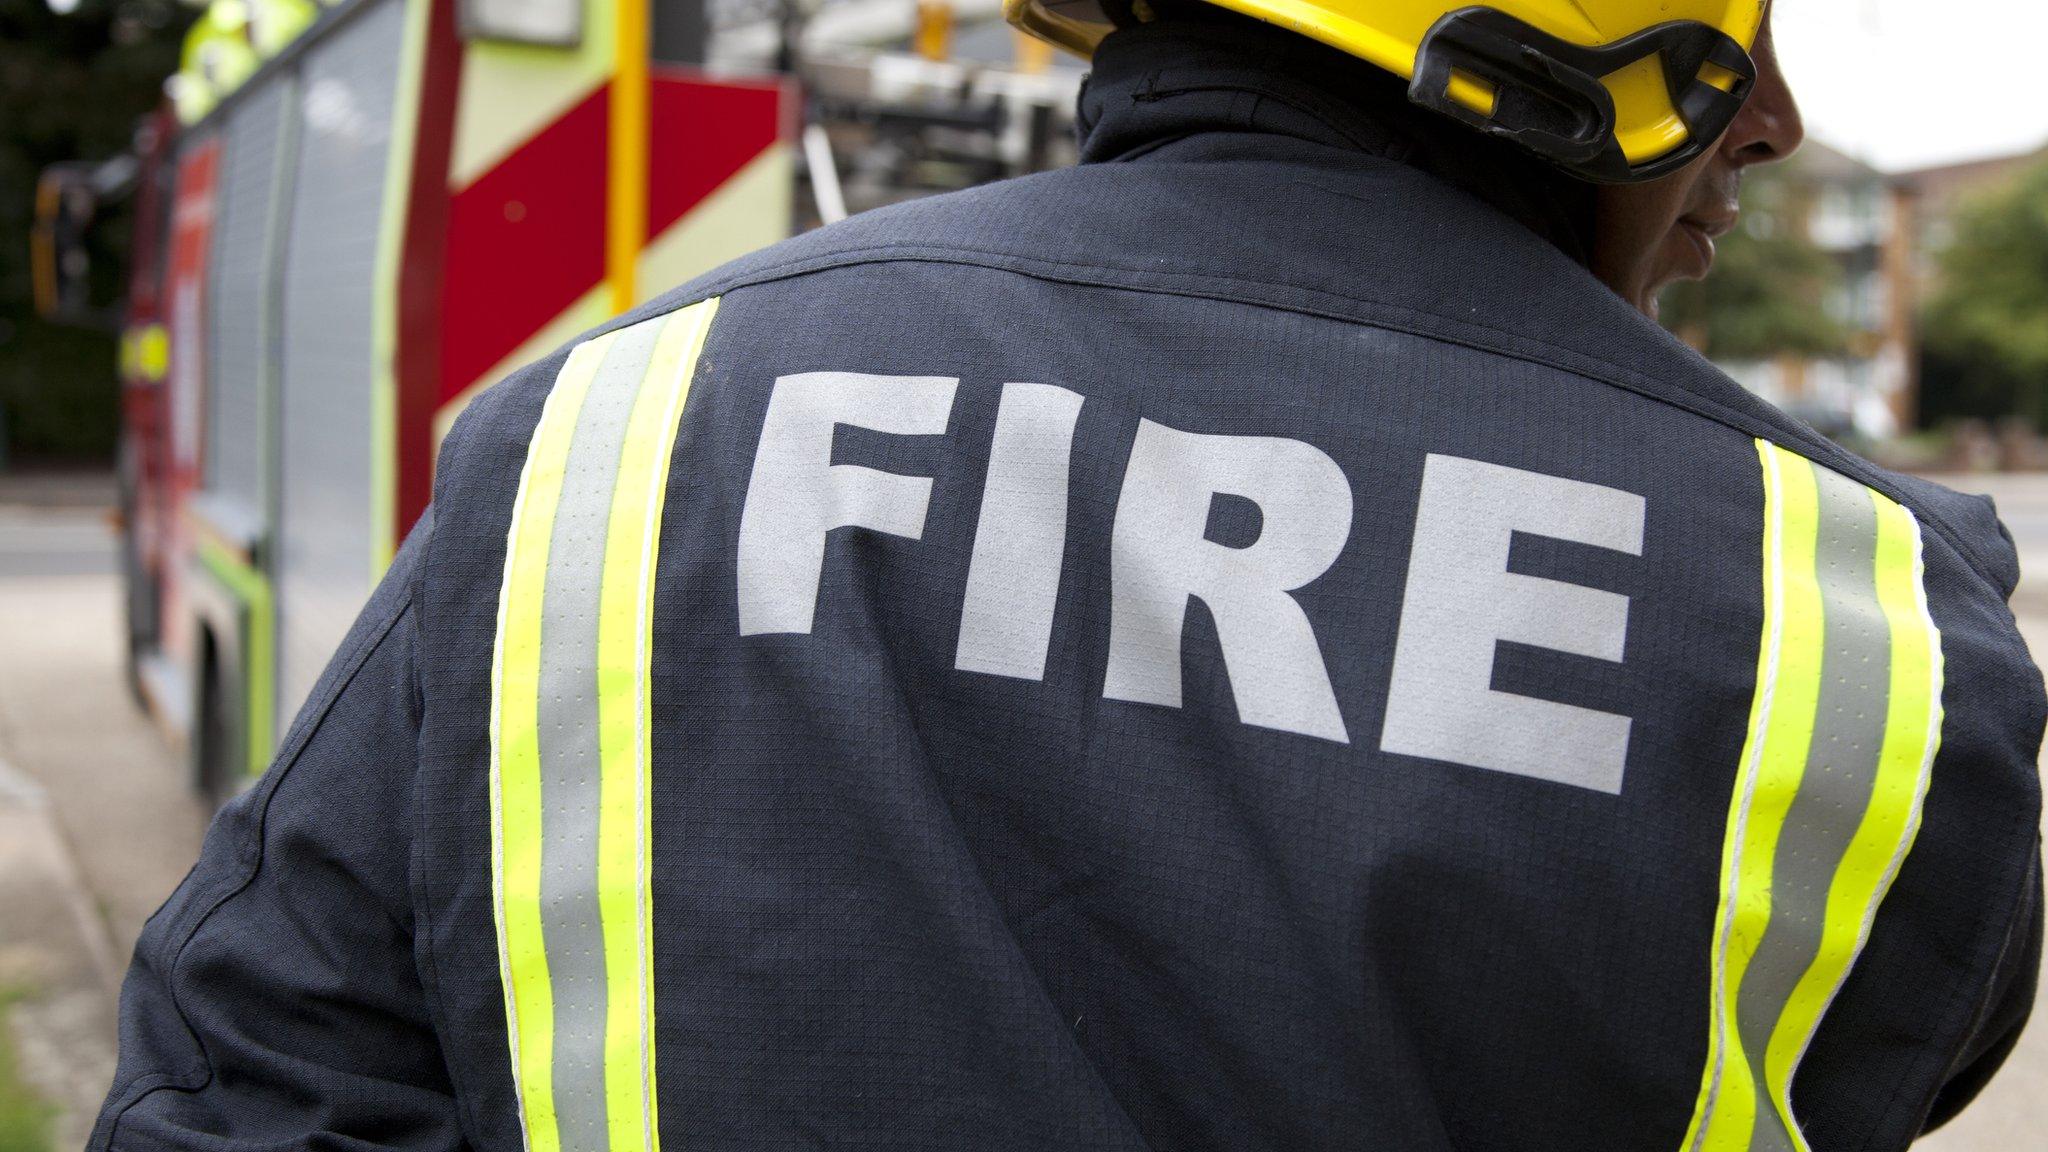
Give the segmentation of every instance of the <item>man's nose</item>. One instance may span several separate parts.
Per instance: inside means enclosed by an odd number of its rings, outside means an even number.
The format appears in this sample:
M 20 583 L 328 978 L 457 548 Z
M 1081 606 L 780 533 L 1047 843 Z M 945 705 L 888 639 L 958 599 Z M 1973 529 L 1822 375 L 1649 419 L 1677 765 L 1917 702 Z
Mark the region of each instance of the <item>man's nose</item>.
M 1719 150 L 1722 156 L 1739 167 L 1783 160 L 1797 150 L 1805 134 L 1799 109 L 1778 60 L 1768 23 L 1759 33 L 1752 55 L 1757 71 L 1752 91 L 1721 142 Z

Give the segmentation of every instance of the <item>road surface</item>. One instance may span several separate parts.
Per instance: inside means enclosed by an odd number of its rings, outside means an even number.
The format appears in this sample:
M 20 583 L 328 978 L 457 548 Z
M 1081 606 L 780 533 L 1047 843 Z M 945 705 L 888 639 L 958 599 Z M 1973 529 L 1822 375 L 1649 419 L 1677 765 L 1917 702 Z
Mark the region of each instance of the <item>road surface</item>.
M 186 787 L 181 761 L 128 698 L 120 668 L 120 599 L 111 537 L 99 487 L 68 490 L 60 486 L 30 494 L 35 506 L 6 502 L 21 491 L 0 488 L 0 984 L 25 984 L 33 994 L 7 1020 L 35 1086 L 63 1108 L 56 1148 L 80 1146 L 114 1062 L 112 982 L 145 918 L 175 885 L 196 855 L 205 817 Z M 2048 1126 L 2048 1004 L 1999 1077 L 1962 1119 L 1915 1146 L 1923 1152 L 2008 1152 L 2037 1147 Z M 2033 651 L 2048 654 L 2048 476 L 1958 479 L 1955 486 L 1992 493 L 2017 540 L 2028 577 L 2013 603 Z

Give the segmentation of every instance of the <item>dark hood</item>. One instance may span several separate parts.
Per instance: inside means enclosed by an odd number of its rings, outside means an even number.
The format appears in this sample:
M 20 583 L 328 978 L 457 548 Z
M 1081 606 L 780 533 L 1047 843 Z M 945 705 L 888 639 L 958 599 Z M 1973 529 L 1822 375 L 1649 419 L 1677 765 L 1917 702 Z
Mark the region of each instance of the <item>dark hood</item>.
M 1589 263 L 1594 189 L 1527 154 L 1409 103 L 1402 79 L 1306 37 L 1220 9 L 1198 5 L 1164 22 L 1119 29 L 1102 43 L 1081 96 L 1078 116 L 1082 163 L 1126 162 L 1164 153 L 1181 159 L 1181 144 L 1193 137 L 1219 133 L 1281 134 L 1354 151 L 1417 168 L 1486 202 L 1531 229 L 1582 265 Z

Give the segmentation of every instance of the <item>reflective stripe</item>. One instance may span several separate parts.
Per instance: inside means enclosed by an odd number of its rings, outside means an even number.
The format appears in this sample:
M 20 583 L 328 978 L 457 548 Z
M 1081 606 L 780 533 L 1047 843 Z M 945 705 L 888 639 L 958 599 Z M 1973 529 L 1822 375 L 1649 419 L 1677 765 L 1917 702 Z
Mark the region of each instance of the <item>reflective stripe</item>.
M 493 881 L 511 1055 L 526 1147 L 537 1152 L 659 1149 L 655 1098 L 649 870 L 649 719 L 646 705 L 654 575 L 670 458 L 687 390 L 717 303 L 713 300 L 595 338 L 571 351 L 533 434 L 513 511 L 494 658 L 492 739 Z
M 1924 603 L 1919 528 L 1909 509 L 1769 443 L 1757 441 L 1765 479 L 1764 587 L 1765 617 L 1755 700 L 1725 840 L 1714 945 L 1708 1062 L 1685 1148 L 1697 1152 L 1808 1152 L 1790 1107 L 1797 1064 L 1865 941 L 1877 908 L 1913 840 L 1939 736 L 1941 675 L 1939 636 Z
M 608 548 L 609 515 L 632 403 L 651 357 L 657 327 L 645 323 L 604 336 L 607 347 L 578 413 L 554 520 L 543 602 L 539 713 L 542 819 L 541 911 L 554 996 L 553 1092 L 563 1147 L 573 1149 L 603 1148 L 606 1134 L 607 975 L 610 959 L 599 907 L 603 773 L 600 728 L 599 609 Z M 606 673 L 623 672 L 630 682 L 637 669 L 615 661 Z

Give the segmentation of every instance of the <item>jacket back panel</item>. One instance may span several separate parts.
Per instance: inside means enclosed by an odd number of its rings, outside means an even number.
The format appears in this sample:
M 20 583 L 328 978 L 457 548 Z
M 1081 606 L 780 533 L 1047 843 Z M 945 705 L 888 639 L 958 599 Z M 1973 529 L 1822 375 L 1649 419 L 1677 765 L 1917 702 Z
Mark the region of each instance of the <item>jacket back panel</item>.
M 876 215 L 769 251 L 650 310 L 721 298 L 690 392 L 666 497 L 651 640 L 653 988 L 661 1128 L 673 1147 L 1679 1148 L 1702 1080 L 1721 855 L 1757 682 L 1763 619 L 1764 488 L 1756 437 L 1849 470 L 1818 438 L 1749 399 L 1500 217 L 1399 166 L 1221 137 L 1201 163 L 1105 164 Z M 1927 587 L 1947 664 L 1947 719 L 1919 841 L 1806 1057 L 1797 1107 L 1816 1148 L 1905 1146 L 1971 1042 L 2032 875 L 2040 686 L 2001 601 L 2010 551 L 1982 506 L 1864 470 L 1924 519 Z M 418 889 L 423 957 L 475 1143 L 519 1147 L 491 910 L 487 730 L 498 575 L 525 450 L 562 355 L 487 394 L 449 441 L 426 564 Z M 830 467 L 930 479 L 919 521 L 876 531 L 876 503 L 762 470 L 773 405 L 785 430 L 823 421 Z M 854 521 L 810 537 L 745 525 L 781 500 L 787 525 Z M 1616 653 L 1570 652 L 1548 639 L 1577 628 Z M 1356 220 L 1355 235 L 1318 235 L 1307 221 Z M 799 399 L 852 391 L 865 399 L 803 409 Z

